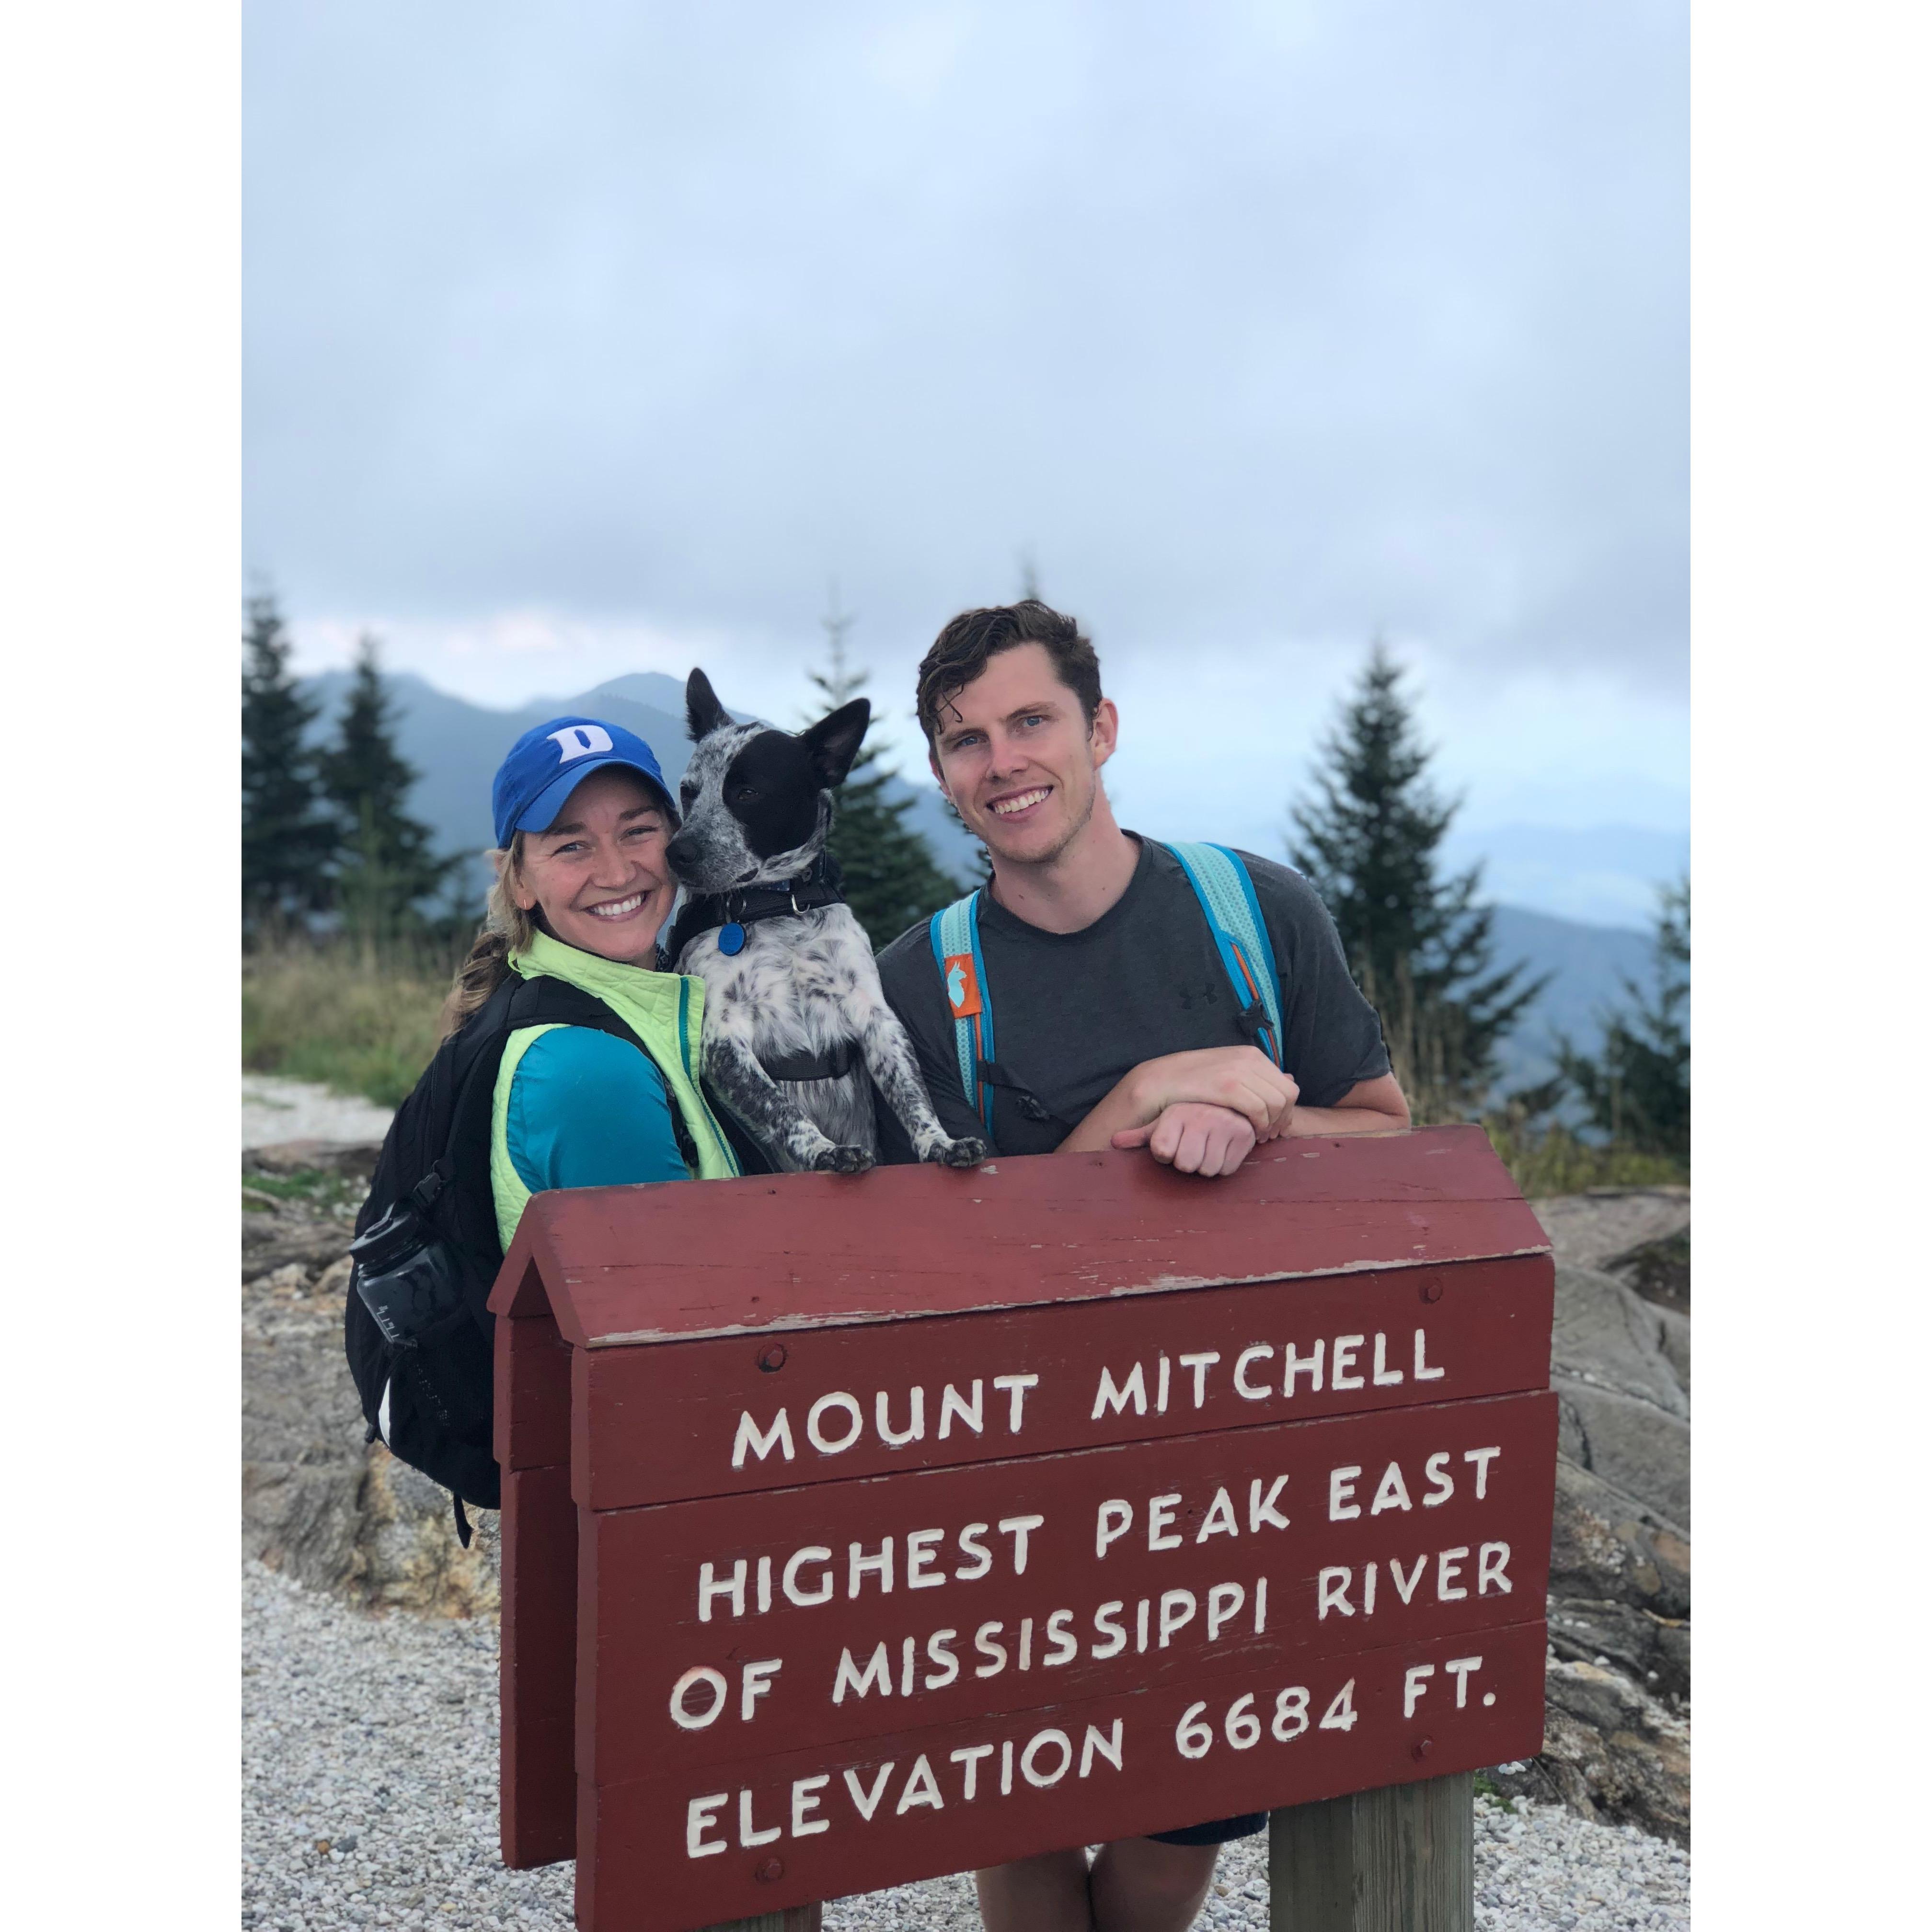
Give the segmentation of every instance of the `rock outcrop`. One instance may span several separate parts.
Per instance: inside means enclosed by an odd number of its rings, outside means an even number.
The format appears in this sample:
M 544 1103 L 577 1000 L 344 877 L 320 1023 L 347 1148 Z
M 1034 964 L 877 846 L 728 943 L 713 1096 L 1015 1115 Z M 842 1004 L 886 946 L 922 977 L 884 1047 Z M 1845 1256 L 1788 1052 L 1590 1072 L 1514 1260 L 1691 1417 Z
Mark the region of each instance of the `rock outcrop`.
M 1603 1187 L 1580 1195 L 1538 1200 L 1532 1203 L 1548 1232 L 1560 1260 L 1616 1276 L 1645 1298 L 1688 1316 L 1690 1308 L 1690 1198 L 1688 1186 Z
M 1688 1844 L 1689 1828 L 1690 1569 L 1688 1190 L 1633 1190 L 1532 1203 L 1552 1239 L 1558 1263 L 1550 1381 L 1559 1398 L 1559 1453 L 1549 1601 L 1550 1660 L 1545 1749 L 1536 1759 L 1490 1773 L 1498 1786 Z M 1681 1292 L 1660 1257 L 1682 1250 Z M 1640 1278 L 1646 1268 L 1671 1292 L 1646 1294 Z
M 494 1515 L 472 1511 L 476 1533 L 467 1551 L 458 1543 L 448 1495 L 368 1441 L 343 1350 L 342 1323 L 353 1204 L 373 1164 L 374 1148 L 307 1142 L 244 1156 L 242 1523 L 244 1552 L 310 1586 L 340 1593 L 369 1606 L 448 1616 L 494 1615 L 499 1602 Z M 250 1174 L 316 1178 L 314 1190 L 286 1198 L 248 1186 Z

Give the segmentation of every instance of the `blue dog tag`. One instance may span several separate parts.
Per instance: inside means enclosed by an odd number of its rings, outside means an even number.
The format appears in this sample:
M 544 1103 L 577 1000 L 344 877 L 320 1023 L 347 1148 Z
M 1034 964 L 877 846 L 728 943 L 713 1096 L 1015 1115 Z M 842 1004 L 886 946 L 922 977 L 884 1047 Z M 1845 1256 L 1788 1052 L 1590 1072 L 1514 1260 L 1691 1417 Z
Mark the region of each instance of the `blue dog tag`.
M 743 925 L 733 921 L 723 926 L 719 931 L 718 942 L 719 950 L 727 956 L 735 956 L 742 952 L 746 942 L 746 934 Z

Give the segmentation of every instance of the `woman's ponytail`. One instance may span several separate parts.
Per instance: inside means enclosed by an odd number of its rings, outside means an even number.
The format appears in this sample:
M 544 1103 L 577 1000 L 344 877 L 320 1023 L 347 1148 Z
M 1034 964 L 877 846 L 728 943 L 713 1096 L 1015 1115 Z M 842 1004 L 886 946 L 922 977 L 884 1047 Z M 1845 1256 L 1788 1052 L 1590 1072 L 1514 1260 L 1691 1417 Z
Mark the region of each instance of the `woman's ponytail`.
M 532 916 L 518 905 L 510 891 L 510 880 L 520 874 L 525 834 L 516 832 L 507 850 L 493 850 L 488 855 L 496 871 L 486 904 L 486 916 L 469 955 L 458 970 L 441 1014 L 441 1035 L 445 1037 L 459 1029 L 469 1017 L 483 1006 L 511 972 L 510 955 L 528 948 L 537 930 Z

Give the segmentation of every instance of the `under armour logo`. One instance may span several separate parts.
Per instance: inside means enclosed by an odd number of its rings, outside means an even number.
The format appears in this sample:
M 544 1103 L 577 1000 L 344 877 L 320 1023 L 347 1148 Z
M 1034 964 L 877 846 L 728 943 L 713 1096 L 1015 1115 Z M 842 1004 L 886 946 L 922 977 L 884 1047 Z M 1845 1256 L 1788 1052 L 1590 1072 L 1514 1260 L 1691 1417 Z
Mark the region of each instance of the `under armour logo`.
M 560 746 L 561 761 L 566 763 L 584 756 L 613 750 L 613 741 L 608 730 L 597 723 L 573 724 L 548 735 Z

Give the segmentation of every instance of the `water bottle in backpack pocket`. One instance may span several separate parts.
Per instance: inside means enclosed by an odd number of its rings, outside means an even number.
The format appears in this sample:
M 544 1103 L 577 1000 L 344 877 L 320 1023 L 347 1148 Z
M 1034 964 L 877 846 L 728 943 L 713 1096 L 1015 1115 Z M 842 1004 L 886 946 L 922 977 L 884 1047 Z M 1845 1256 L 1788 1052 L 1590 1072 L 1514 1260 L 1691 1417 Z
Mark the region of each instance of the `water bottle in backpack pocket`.
M 374 1426 L 391 1452 L 478 1506 L 496 1507 L 500 1485 L 491 1451 L 492 1359 L 486 1317 L 479 1321 L 474 1306 L 478 1285 L 460 1253 L 441 1235 L 412 1196 L 397 1202 L 351 1245 L 352 1295 L 368 1318 L 361 1329 L 363 1375 L 376 1389 Z

